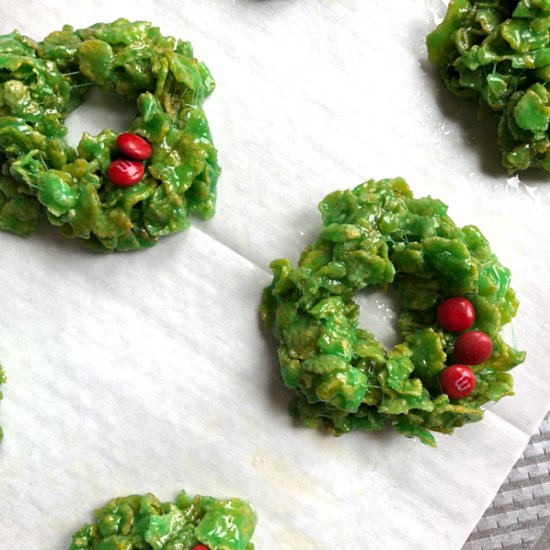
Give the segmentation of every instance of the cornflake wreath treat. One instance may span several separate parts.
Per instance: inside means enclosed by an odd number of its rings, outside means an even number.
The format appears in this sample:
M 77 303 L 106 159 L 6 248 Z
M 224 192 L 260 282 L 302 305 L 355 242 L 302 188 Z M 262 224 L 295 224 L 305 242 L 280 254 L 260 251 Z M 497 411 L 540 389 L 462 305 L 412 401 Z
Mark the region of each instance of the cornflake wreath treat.
M 278 353 L 283 381 L 296 395 L 290 406 L 290 413 L 308 427 L 323 426 L 336 436 L 354 429 L 380 430 L 390 426 L 405 436 L 416 437 L 434 447 L 435 440 L 431 432 L 452 433 L 454 428 L 482 419 L 484 404 L 512 394 L 513 380 L 508 371 L 523 361 L 525 354 L 508 346 L 499 335 L 500 328 L 514 317 L 518 303 L 510 286 L 510 271 L 499 263 L 482 234 L 475 226 L 457 227 L 447 215 L 447 205 L 430 197 L 415 199 L 404 179 L 397 178 L 366 182 L 352 190 L 333 192 L 319 204 L 324 223 L 315 242 L 304 250 L 296 268 L 286 258 L 272 261 L 273 282 L 263 293 L 260 316 L 280 343 Z M 402 304 L 397 327 L 403 341 L 387 351 L 368 330 L 358 327 L 359 308 L 352 298 L 363 289 L 386 289 L 391 283 L 399 291 Z M 460 365 L 453 352 L 459 331 L 480 332 L 490 339 L 491 351 L 489 358 L 470 348 L 476 341 L 465 344 L 471 361 Z
M 190 497 L 182 490 L 174 503 L 162 503 L 151 493 L 143 496 L 134 495 L 112 499 L 102 508 L 95 511 L 96 521 L 92 524 L 86 525 L 73 535 L 69 550 L 138 550 L 254 550 L 254 545 L 250 542 L 256 525 L 256 516 L 252 507 L 247 503 L 238 499 L 220 500 L 203 496 Z
M 188 228 L 190 213 L 207 219 L 214 215 L 217 179 L 220 171 L 202 103 L 214 88 L 214 82 L 206 66 L 195 59 L 190 43 L 164 36 L 148 22 L 132 22 L 120 19 L 110 24 L 99 23 L 78 31 L 67 25 L 37 43 L 15 31 L 0 38 L 0 227 L 24 236 L 31 235 L 43 215 L 66 236 L 84 238 L 91 246 L 103 251 L 140 249 L 154 245 L 159 237 Z M 65 118 L 82 103 L 88 90 L 95 85 L 101 90 L 136 104 L 138 114 L 128 132 L 118 135 L 107 128 L 94 137 L 85 132 L 76 150 L 65 142 Z
M 498 142 L 502 155 L 502 164 L 511 172 L 534 167 L 550 171 L 550 90 L 548 86 L 550 79 L 550 2 L 546 0 L 451 0 L 444 20 L 427 38 L 429 58 L 439 69 L 442 77 L 449 90 L 458 96 L 478 99 L 483 106 L 499 116 Z

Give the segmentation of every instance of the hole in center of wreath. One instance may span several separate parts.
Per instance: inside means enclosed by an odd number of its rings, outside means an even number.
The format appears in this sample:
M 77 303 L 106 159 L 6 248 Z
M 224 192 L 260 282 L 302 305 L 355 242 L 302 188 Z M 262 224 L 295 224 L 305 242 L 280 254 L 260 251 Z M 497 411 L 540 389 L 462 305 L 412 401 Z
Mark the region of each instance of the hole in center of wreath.
M 123 99 L 113 94 L 102 93 L 95 85 L 86 96 L 82 104 L 69 115 L 65 121 L 68 131 L 66 139 L 70 146 L 77 148 L 84 132 L 94 136 L 98 134 L 104 129 L 108 128 L 119 134 L 127 130 L 137 115 L 137 109 L 135 103 Z
M 354 295 L 354 301 L 360 306 L 359 323 L 359 328 L 369 330 L 375 337 L 386 349 L 390 349 L 402 341 L 402 339 L 397 329 L 397 322 L 401 306 L 401 301 L 399 292 L 390 286 L 387 291 L 383 291 L 375 289 L 370 289 L 364 290 Z

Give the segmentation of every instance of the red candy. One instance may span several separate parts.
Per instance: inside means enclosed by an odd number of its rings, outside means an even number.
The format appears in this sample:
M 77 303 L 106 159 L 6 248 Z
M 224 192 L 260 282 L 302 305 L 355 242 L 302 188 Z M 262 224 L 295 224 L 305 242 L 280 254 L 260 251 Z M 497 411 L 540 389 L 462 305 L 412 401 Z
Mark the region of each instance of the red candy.
M 202 544 L 197 544 L 191 549 L 194 550 L 209 550 L 209 548 Z
M 462 363 L 468 365 L 477 365 L 482 363 L 488 359 L 492 353 L 492 342 L 488 335 L 479 331 L 472 331 L 460 335 L 457 339 L 454 346 L 454 353 L 457 359 Z
M 454 297 L 445 300 L 438 305 L 437 312 L 437 321 L 446 331 L 453 332 L 459 332 L 468 329 L 473 323 L 475 319 L 475 311 L 471 303 L 465 297 Z
M 474 373 L 468 366 L 456 364 L 445 368 L 440 375 L 439 379 L 443 393 L 447 394 L 450 399 L 455 400 L 464 398 L 471 394 L 475 387 L 476 381 Z
M 107 170 L 107 175 L 113 184 L 119 187 L 129 187 L 134 185 L 142 179 L 144 175 L 144 167 L 142 163 L 134 160 L 119 159 L 111 162 Z
M 135 160 L 146 160 L 152 155 L 152 149 L 149 143 L 139 135 L 131 133 L 122 133 L 117 138 L 117 146 L 121 153 L 127 158 Z

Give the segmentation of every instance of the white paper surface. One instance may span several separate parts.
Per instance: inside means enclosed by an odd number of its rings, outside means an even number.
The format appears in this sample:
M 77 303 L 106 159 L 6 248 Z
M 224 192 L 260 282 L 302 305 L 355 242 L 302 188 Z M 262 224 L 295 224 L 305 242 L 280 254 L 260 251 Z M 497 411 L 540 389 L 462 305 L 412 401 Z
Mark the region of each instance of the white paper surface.
M 208 63 L 219 87 L 205 105 L 223 168 L 216 217 L 141 254 L 95 255 L 47 230 L 26 240 L 0 232 L 0 359 L 9 377 L 0 414 L 6 437 L 0 448 L 0 532 L 2 550 L 51 550 L 68 548 L 71 533 L 92 518 L 91 510 L 115 496 L 148 491 L 171 500 L 181 487 L 192 493 L 242 497 L 254 503 L 260 517 L 254 540 L 259 550 L 459 549 L 490 501 L 550 403 L 546 361 L 550 348 L 544 329 L 550 303 L 546 282 L 550 255 L 543 239 L 549 227 L 550 186 L 539 173 L 508 181 L 500 167 L 494 125 L 477 121 L 475 107 L 445 93 L 425 60 L 424 37 L 445 10 L 443 1 L 325 0 L 215 0 L 102 2 L 2 2 L 1 34 L 16 29 L 38 39 L 67 22 L 79 27 L 122 16 L 153 21 L 165 33 L 192 40 L 197 57 Z M 528 361 L 516 370 L 516 395 L 491 408 L 483 422 L 457 430 L 454 437 L 439 437 L 435 451 L 392 433 L 356 433 L 337 438 L 294 426 L 285 411 L 289 396 L 279 383 L 274 341 L 261 330 L 257 313 L 261 289 L 271 280 L 266 265 L 277 256 L 296 260 L 301 249 L 315 236 L 320 220 L 315 204 L 330 190 L 355 186 L 367 178 L 405 176 L 418 196 L 428 194 L 446 201 L 457 224 L 475 223 L 483 230 L 502 262 L 511 268 L 521 306 L 513 326 L 516 346 L 528 350 Z M 72 135 L 106 126 L 122 129 L 128 112 L 106 112 L 94 101 L 70 117 Z M 383 314 L 368 325 L 382 334 L 388 316 Z

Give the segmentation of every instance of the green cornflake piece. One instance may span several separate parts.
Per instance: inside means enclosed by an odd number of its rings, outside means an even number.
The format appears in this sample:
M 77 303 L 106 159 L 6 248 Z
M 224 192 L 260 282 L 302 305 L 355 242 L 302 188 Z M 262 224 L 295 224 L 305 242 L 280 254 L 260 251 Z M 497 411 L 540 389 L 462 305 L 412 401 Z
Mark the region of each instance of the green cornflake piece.
M 207 220 L 214 215 L 217 181 L 220 171 L 207 120 L 201 105 L 214 89 L 214 82 L 206 66 L 195 59 L 190 44 L 162 34 L 149 23 L 119 19 L 111 23 L 98 23 L 87 28 L 76 30 L 67 25 L 37 43 L 15 31 L 0 38 L 0 227 L 26 237 L 34 232 L 41 218 L 47 218 L 66 237 L 84 239 L 91 248 L 103 251 L 135 250 L 152 246 L 163 236 L 189 228 L 191 213 Z M 76 150 L 65 142 L 65 120 L 85 99 L 92 86 L 136 104 L 138 115 L 127 130 L 148 140 L 152 148 L 152 156 L 144 162 L 145 174 L 140 182 L 130 188 L 117 188 L 105 174 L 112 160 L 118 156 L 115 132 L 105 128 L 95 137 L 85 132 Z
M 508 371 L 523 362 L 526 354 L 509 347 L 499 335 L 500 328 L 514 317 L 519 304 L 510 286 L 510 271 L 500 264 L 480 230 L 472 224 L 459 229 L 447 215 L 447 205 L 430 197 L 415 199 L 403 178 L 366 182 L 351 190 L 333 192 L 320 203 L 323 225 L 316 240 L 303 251 L 297 266 L 285 259 L 272 261 L 273 281 L 263 292 L 260 314 L 265 325 L 279 342 L 278 354 L 283 382 L 296 394 L 289 407 L 290 414 L 308 428 L 325 427 L 331 434 L 340 435 L 355 429 L 370 431 L 392 427 L 398 432 L 432 446 L 436 444 L 432 432 L 452 433 L 454 428 L 482 419 L 484 404 L 513 394 L 513 381 Z M 443 369 L 452 363 L 456 333 L 447 333 L 436 323 L 436 307 L 443 299 L 463 295 L 475 306 L 476 318 L 473 329 L 485 332 L 493 341 L 493 353 L 487 361 L 473 368 L 477 381 L 475 390 L 466 398 L 451 402 L 441 391 L 438 378 Z M 399 292 L 402 305 L 397 324 L 403 341 L 389 350 L 385 349 L 367 329 L 359 327 L 359 308 L 353 296 L 365 288 L 385 290 L 391 283 Z
M 414 371 L 420 376 L 428 378 L 432 376 L 437 376 L 443 369 L 446 359 L 446 354 L 443 348 L 444 342 L 440 335 L 431 328 L 427 328 L 423 330 L 418 330 L 413 333 L 406 336 L 405 340 L 411 351 L 411 361 L 414 366 Z
M 350 366 L 340 371 L 327 373 L 321 376 L 317 383 L 315 390 L 316 396 L 322 401 L 330 404 L 341 410 L 347 411 L 352 413 L 357 411 L 361 403 L 366 390 L 368 381 L 366 375 L 359 369 Z
M 441 76 L 449 90 L 458 96 L 477 99 L 482 107 L 494 113 L 499 119 L 498 132 L 498 142 L 502 155 L 502 164 L 511 173 L 533 167 L 550 171 L 550 96 L 549 92 L 550 72 L 550 2 L 539 0 L 450 0 L 445 20 L 426 38 L 429 58 L 438 68 Z
M 530 131 L 535 135 L 546 132 L 550 118 L 550 107 L 548 107 L 548 93 L 542 84 L 534 84 L 519 100 L 515 106 L 514 111 L 514 118 L 518 126 L 523 129 Z
M 232 499 L 225 501 L 216 501 L 211 504 L 200 522 L 195 529 L 195 533 L 199 541 L 211 549 L 244 550 L 254 548 L 249 542 L 253 534 L 256 520 L 255 515 L 248 504 L 238 499 Z
M 92 524 L 85 525 L 73 536 L 69 550 L 191 550 L 197 544 L 204 544 L 211 550 L 253 550 L 254 546 L 250 541 L 254 532 L 256 521 L 256 514 L 250 504 L 238 499 L 220 500 L 203 496 L 190 497 L 182 490 L 174 503 L 162 503 L 152 494 L 142 495 L 133 495 L 112 499 L 103 507 L 95 511 L 96 521 Z

